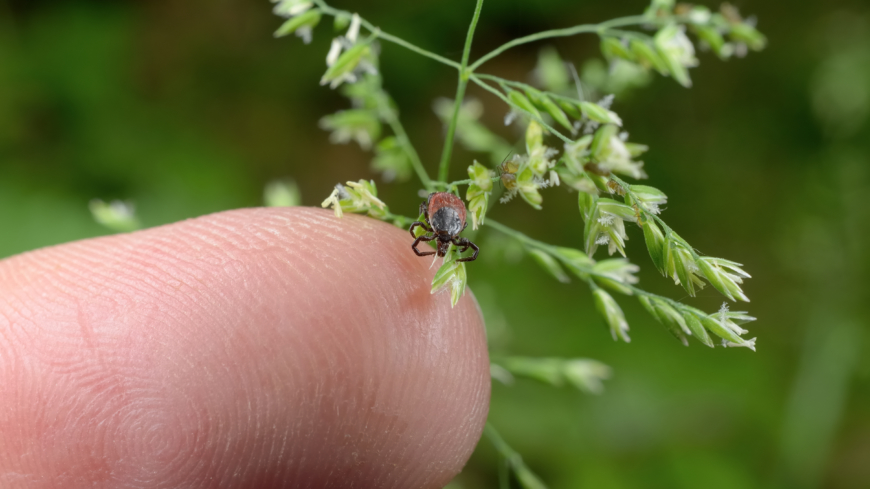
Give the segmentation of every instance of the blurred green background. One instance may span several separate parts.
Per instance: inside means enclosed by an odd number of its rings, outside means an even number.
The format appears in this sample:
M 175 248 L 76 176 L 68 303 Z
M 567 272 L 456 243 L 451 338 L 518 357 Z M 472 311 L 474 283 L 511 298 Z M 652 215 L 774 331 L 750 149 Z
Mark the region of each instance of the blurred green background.
M 528 259 L 513 258 L 500 235 L 483 230 L 481 259 L 468 268 L 472 287 L 486 312 L 496 351 L 521 355 L 596 358 L 613 367 L 615 374 L 601 397 L 520 381 L 510 387 L 494 384 L 490 421 L 552 488 L 870 488 L 870 377 L 867 276 L 870 215 L 870 5 L 865 1 L 815 0 L 800 2 L 761 0 L 738 2 L 744 14 L 756 14 L 770 45 L 765 51 L 725 62 L 703 52 L 690 91 L 663 77 L 615 102 L 634 140 L 652 146 L 645 159 L 650 181 L 671 197 L 663 218 L 703 253 L 740 261 L 753 276 L 746 286 L 759 351 L 681 346 L 631 299 L 620 299 L 632 329 L 632 344 L 613 343 L 583 284 L 557 284 Z M 279 22 L 266 1 L 220 0 L 0 0 L 0 256 L 107 233 L 88 214 L 89 199 L 131 199 L 148 227 L 230 208 L 260 205 L 266 182 L 292 176 L 300 185 L 305 205 L 318 205 L 336 182 L 375 177 L 368 169 L 371 156 L 354 145 L 333 146 L 317 119 L 348 104 L 337 93 L 318 85 L 332 32 L 325 21 L 308 47 L 295 38 L 272 39 Z M 433 99 L 455 92 L 455 72 L 392 45 L 383 45 L 381 62 L 385 85 L 398 102 L 406 129 L 433 174 L 444 133 L 431 108 Z M 491 0 L 486 3 L 471 57 L 479 56 L 507 40 L 537 31 L 641 13 L 644 1 Z M 474 1 L 335 2 L 335 6 L 355 10 L 387 31 L 458 60 Z M 492 210 L 491 217 L 549 243 L 577 247 L 582 239 L 582 223 L 573 193 L 548 190 L 540 213 L 518 200 Z M 485 439 L 455 484 L 463 488 L 496 487 L 497 455 Z M 640 286 L 676 299 L 685 298 L 681 290 L 653 272 L 639 229 L 629 230 L 628 256 L 642 267 Z M 526 81 L 542 44 L 518 48 L 484 67 L 482 71 Z M 420 200 L 414 182 L 386 185 L 379 181 L 380 194 L 394 212 L 413 215 Z M 586 35 L 553 43 L 564 58 L 577 64 L 599 55 L 597 38 Z M 469 93 L 486 103 L 485 121 L 508 138 L 516 135 L 500 124 L 506 107 L 473 86 Z M 705 291 L 687 303 L 714 312 L 723 300 L 716 291 Z M 456 150 L 451 177 L 461 178 L 473 155 Z

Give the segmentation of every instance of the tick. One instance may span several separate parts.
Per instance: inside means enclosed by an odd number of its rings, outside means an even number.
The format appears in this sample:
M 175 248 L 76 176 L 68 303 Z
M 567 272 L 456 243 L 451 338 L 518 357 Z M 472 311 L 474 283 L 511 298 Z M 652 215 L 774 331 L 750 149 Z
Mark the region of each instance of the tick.
M 456 259 L 459 263 L 473 261 L 477 258 L 480 248 L 467 239 L 458 235 L 467 227 L 466 216 L 466 208 L 462 200 L 453 194 L 446 192 L 432 192 L 426 202 L 420 204 L 420 211 L 424 216 L 425 222 L 415 221 L 411 226 L 409 230 L 415 240 L 411 247 L 418 256 L 426 256 L 435 254 L 439 257 L 445 257 L 451 243 L 458 246 L 460 254 L 470 248 L 474 250 L 473 256 Z M 437 251 L 420 252 L 416 246 L 421 242 L 427 242 L 437 240 Z M 427 233 L 433 233 L 415 236 L 414 231 L 418 226 L 423 228 Z

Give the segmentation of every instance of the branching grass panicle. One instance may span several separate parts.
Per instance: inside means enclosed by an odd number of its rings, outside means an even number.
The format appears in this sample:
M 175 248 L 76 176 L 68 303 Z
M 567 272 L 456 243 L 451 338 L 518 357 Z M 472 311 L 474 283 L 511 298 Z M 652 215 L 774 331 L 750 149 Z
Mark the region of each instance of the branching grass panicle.
M 707 346 L 740 346 L 755 350 L 755 338 L 748 339 L 742 325 L 755 319 L 746 313 L 731 311 L 726 303 L 719 311 L 706 312 L 680 301 L 645 291 L 637 285 L 638 266 L 629 260 L 626 226 L 640 226 L 651 265 L 691 296 L 709 285 L 729 301 L 750 301 L 741 286 L 749 276 L 735 261 L 703 255 L 666 223 L 661 213 L 669 198 L 656 187 L 635 183 L 657 173 L 639 158 L 650 148 L 630 139 L 627 122 L 614 110 L 615 96 L 646 84 L 656 74 L 671 78 L 686 89 L 692 85 L 690 70 L 699 65 L 696 46 L 726 60 L 765 48 L 766 38 L 732 6 L 724 3 L 717 12 L 703 6 L 656 0 L 641 14 L 601 22 L 553 29 L 512 40 L 473 61 L 470 56 L 475 29 L 483 11 L 483 0 L 476 1 L 460 60 L 453 60 L 389 34 L 357 13 L 335 9 L 322 0 L 274 0 L 274 13 L 287 19 L 275 32 L 276 38 L 293 34 L 308 42 L 323 19 L 332 18 L 336 30 L 344 33 L 334 38 L 326 58 L 328 68 L 319 82 L 337 90 L 351 101 L 349 108 L 324 117 L 320 123 L 336 143 L 357 142 L 363 150 L 373 151 L 372 169 L 387 182 L 416 178 L 425 192 L 448 191 L 465 197 L 472 229 L 498 233 L 516 242 L 544 271 L 560 282 L 579 281 L 586 284 L 615 341 L 630 341 L 630 329 L 619 303 L 627 297 L 635 297 L 654 319 L 686 346 L 693 339 Z M 440 156 L 418 154 L 404 129 L 395 103 L 383 86 L 379 66 L 380 49 L 385 42 L 406 49 L 458 72 L 455 98 L 435 101 L 435 112 L 445 126 L 446 138 Z M 482 72 L 487 62 L 516 46 L 585 33 L 597 36 L 603 58 L 611 69 L 599 83 L 580 83 L 581 75 L 551 48 L 542 50 L 532 85 Z M 543 243 L 487 216 L 494 206 L 518 198 L 537 210 L 542 208 L 547 191 L 576 192 L 579 212 L 585 224 L 583 242 L 571 248 Z M 598 393 L 611 370 L 594 360 L 546 358 L 506 357 L 492 359 L 492 377 L 510 383 L 516 377 L 527 377 L 556 386 L 569 385 L 590 393 Z M 323 204 L 340 217 L 345 212 L 363 213 L 405 227 L 417 219 L 391 213 L 386 203 L 379 199 L 374 181 L 361 180 L 338 184 Z M 481 124 L 482 103 L 464 97 L 469 82 L 498 97 L 509 111 L 504 121 L 521 129 L 523 136 L 515 145 Z M 545 487 L 490 424 L 485 432 L 503 459 L 501 487 L 508 487 L 511 476 L 525 489 Z M 465 291 L 468 271 L 453 246 L 433 278 L 432 293 L 448 290 L 454 306 Z M 455 142 L 482 158 L 464 163 L 469 179 L 447 182 Z M 119 214 L 95 205 L 102 220 L 121 226 Z M 523 150 L 504 159 L 520 145 Z

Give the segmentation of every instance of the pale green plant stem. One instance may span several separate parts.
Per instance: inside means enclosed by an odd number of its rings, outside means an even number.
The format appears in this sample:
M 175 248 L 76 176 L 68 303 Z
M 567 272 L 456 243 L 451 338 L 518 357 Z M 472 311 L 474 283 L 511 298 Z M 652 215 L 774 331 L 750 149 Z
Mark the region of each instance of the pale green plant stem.
M 524 234 L 509 227 L 499 223 L 487 217 L 484 226 L 490 227 L 523 243 L 531 247 L 537 248 L 553 255 L 558 254 L 558 247 L 536 240 Z M 694 314 L 700 318 L 706 318 L 708 314 L 700 310 L 669 298 L 648 292 L 633 285 L 622 282 L 621 284 L 630 289 L 634 295 L 657 299 L 665 302 L 675 308 Z M 612 277 L 602 274 L 596 272 L 590 268 L 587 268 L 582 271 L 590 276 L 585 280 L 590 287 L 594 289 L 600 287 L 590 278 L 593 276 L 598 276 L 612 279 Z
M 443 182 L 447 180 L 450 161 L 458 118 L 468 81 L 469 72 L 467 68 L 474 32 L 480 16 L 483 0 L 477 0 L 475 10 L 467 35 L 459 70 L 459 77 L 453 111 L 449 125 L 448 125 L 446 138 L 439 167 L 438 180 Z
M 701 319 L 711 316 L 702 310 L 687 305 L 664 296 L 648 292 L 631 284 L 621 284 L 632 290 L 635 295 L 648 297 L 649 298 L 653 298 L 667 303 L 676 309 L 691 313 Z
M 569 97 L 548 91 L 538 89 L 528 84 L 511 80 L 488 74 L 476 73 L 473 76 L 483 80 L 487 80 L 495 82 L 501 85 L 505 85 L 525 90 L 529 90 L 529 89 L 541 92 L 552 98 L 566 101 L 575 104 L 584 101 L 576 98 Z
M 518 454 L 505 442 L 498 432 L 492 425 L 491 423 L 487 422 L 484 428 L 484 434 L 494 446 L 500 455 L 508 459 Z
M 598 24 L 587 24 L 561 29 L 548 30 L 513 40 L 502 45 L 479 59 L 469 67 L 469 71 L 473 72 L 484 63 L 497 56 L 509 49 L 516 46 L 550 38 L 571 36 L 586 33 L 601 33 L 611 28 L 642 24 L 652 22 L 652 20 L 643 15 L 638 15 L 619 18 Z
M 525 89 L 529 88 L 549 94 L 556 95 L 546 91 L 538 89 L 527 84 L 489 74 L 481 73 L 475 73 L 474 76 L 478 78 L 483 80 L 487 80 L 495 82 L 501 85 L 502 84 L 512 86 L 519 88 Z
M 468 179 L 461 180 L 440 184 L 448 188 L 453 187 L 460 185 L 467 185 L 472 183 L 476 180 Z M 501 178 L 497 176 L 490 178 L 490 181 L 496 182 Z
M 470 80 L 476 84 L 500 98 L 511 107 L 526 114 L 560 139 L 567 143 L 571 143 L 574 141 L 567 137 L 547 123 L 543 121 L 540 117 L 528 112 L 512 102 L 510 99 L 499 91 L 485 83 L 480 78 L 475 75 L 470 75 Z
M 424 49 L 397 37 L 383 31 L 366 20 L 361 18 L 361 25 L 373 33 L 378 37 L 384 40 L 398 45 L 441 63 L 459 70 L 461 65 L 454 61 Z M 352 12 L 336 9 L 329 6 L 322 0 L 312 0 L 324 14 L 335 16 L 352 16 Z
M 644 41 L 649 41 L 653 38 L 646 34 L 634 31 L 630 31 L 619 29 L 608 29 L 601 33 L 604 35 L 616 37 L 631 38 L 638 39 Z
M 484 428 L 484 434 L 496 449 L 500 456 L 504 458 L 504 465 L 508 470 L 513 466 L 519 465 L 522 466 L 523 464 L 521 455 L 508 445 L 491 423 L 487 422 Z M 508 478 L 508 474 L 504 474 L 500 469 L 499 474 L 499 485 L 502 489 L 510 487 Z

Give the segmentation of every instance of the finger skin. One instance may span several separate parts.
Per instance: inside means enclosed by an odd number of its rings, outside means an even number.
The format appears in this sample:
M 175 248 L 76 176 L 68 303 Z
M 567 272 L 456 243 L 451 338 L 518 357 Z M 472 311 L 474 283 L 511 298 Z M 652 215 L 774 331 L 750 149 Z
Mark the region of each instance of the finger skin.
M 448 293 L 429 294 L 435 268 L 412 252 L 407 231 L 364 217 L 349 214 L 340 219 L 321 209 L 291 208 L 230 211 L 140 232 L 78 242 L 27 253 L 0 262 L 0 487 L 295 488 L 442 488 L 464 465 L 481 433 L 489 402 L 489 367 L 482 318 L 469 293 L 451 310 Z

